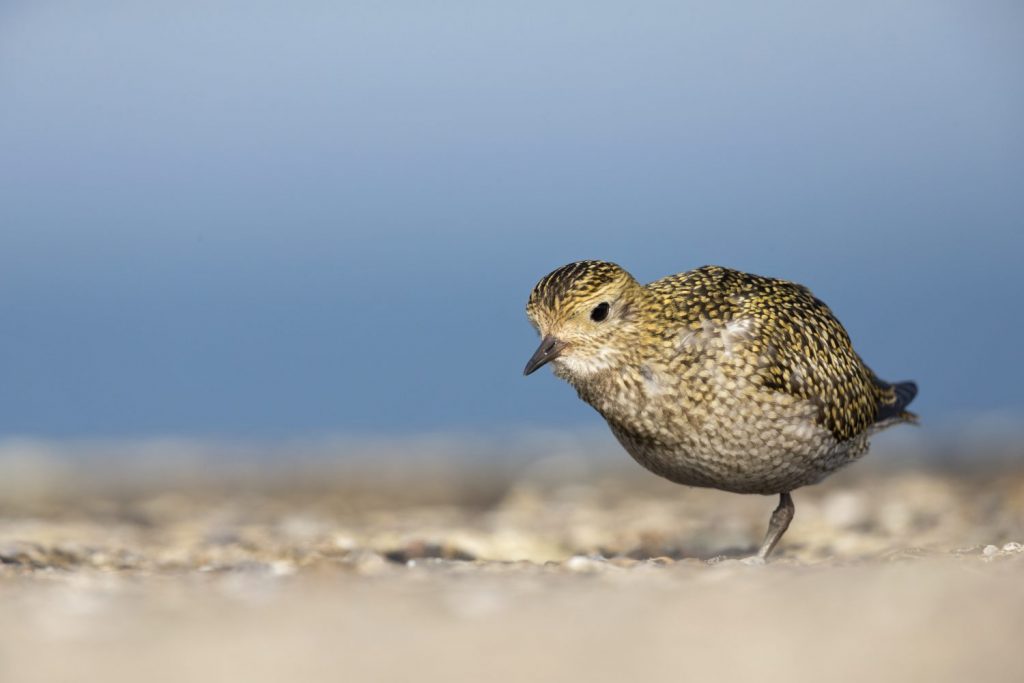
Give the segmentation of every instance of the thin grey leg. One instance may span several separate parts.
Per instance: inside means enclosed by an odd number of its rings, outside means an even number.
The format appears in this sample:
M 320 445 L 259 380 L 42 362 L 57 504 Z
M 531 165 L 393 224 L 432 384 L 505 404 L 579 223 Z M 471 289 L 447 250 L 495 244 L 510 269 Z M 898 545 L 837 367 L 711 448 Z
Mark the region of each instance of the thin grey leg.
M 772 514 L 767 533 L 761 547 L 756 556 L 763 560 L 767 558 L 788 528 L 794 516 L 795 508 L 790 493 L 781 493 L 779 505 Z

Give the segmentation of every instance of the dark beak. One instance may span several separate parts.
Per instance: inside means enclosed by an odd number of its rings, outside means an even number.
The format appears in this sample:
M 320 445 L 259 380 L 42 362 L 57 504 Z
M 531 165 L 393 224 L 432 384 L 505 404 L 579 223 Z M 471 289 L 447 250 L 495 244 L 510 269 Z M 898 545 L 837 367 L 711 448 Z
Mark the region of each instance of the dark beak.
M 566 346 L 566 343 L 561 341 L 550 335 L 546 335 L 542 340 L 539 347 L 529 360 L 524 369 L 524 375 L 529 375 L 550 361 L 557 357 Z

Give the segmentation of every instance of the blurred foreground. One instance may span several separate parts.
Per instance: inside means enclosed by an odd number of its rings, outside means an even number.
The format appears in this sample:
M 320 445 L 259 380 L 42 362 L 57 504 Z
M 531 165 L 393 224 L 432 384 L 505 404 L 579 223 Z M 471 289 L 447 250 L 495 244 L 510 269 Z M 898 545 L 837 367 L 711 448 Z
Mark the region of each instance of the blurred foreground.
M 558 446 L 551 457 L 476 458 L 444 443 L 345 446 L 349 456 L 215 457 L 182 443 L 119 450 L 93 444 L 77 459 L 28 442 L 0 446 L 0 596 L 6 617 L 0 625 L 0 680 L 20 682 L 84 680 L 123 681 L 527 681 L 720 680 L 1022 680 L 1019 646 L 1024 636 L 1024 459 L 976 453 L 945 461 L 876 453 L 821 485 L 796 492 L 796 519 L 767 567 L 740 561 L 757 547 L 776 499 L 681 488 L 648 474 L 601 441 Z

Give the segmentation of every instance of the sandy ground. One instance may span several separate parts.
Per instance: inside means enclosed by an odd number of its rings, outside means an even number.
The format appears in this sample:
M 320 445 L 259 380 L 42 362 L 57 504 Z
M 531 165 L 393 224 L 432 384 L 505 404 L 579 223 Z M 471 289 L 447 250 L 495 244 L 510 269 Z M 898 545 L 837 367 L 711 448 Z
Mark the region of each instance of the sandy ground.
M 396 467 L 394 462 L 261 464 L 159 468 L 150 463 L 88 460 L 74 463 L 0 457 L 7 475 L 0 487 L 0 682 L 46 681 L 429 681 L 928 680 L 1024 681 L 1024 461 L 964 467 L 860 464 L 818 486 L 796 492 L 797 515 L 773 562 L 762 567 L 742 561 L 760 541 L 774 499 L 681 488 L 649 476 L 628 462 L 563 457 L 498 467 L 437 458 Z

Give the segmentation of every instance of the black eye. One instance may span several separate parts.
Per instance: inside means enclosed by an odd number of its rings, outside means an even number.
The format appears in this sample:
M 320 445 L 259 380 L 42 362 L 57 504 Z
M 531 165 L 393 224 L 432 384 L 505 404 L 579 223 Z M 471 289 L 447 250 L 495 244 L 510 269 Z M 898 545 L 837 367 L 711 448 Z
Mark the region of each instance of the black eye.
M 593 309 L 590 314 L 591 319 L 596 322 L 600 322 L 606 319 L 608 315 L 610 307 L 610 304 L 606 302 L 602 302 Z

